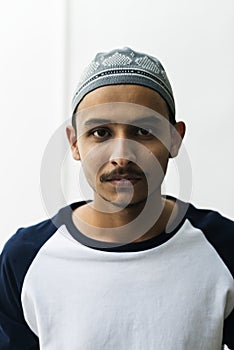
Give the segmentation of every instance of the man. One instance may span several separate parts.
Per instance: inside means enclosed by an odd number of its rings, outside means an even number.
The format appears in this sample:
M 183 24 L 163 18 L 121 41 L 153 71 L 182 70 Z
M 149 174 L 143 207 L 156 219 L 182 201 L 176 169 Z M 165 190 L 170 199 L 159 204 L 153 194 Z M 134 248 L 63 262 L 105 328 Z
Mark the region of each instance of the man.
M 0 326 L 0 349 L 79 350 L 98 349 L 133 350 L 139 349 L 156 350 L 220 350 L 225 343 L 230 349 L 234 349 L 234 286 L 233 282 L 234 262 L 233 246 L 234 240 L 234 223 L 214 211 L 198 209 L 191 204 L 169 196 L 163 196 L 161 188 L 169 160 L 178 154 L 185 131 L 184 123 L 175 121 L 175 108 L 172 90 L 163 66 L 156 58 L 125 48 L 97 54 L 82 76 L 73 100 L 73 111 L 72 126 L 68 126 L 66 130 L 74 159 L 81 162 L 86 178 L 93 190 L 94 196 L 93 200 L 78 202 L 61 209 L 54 217 L 31 227 L 19 229 L 4 247 L 1 257 Z

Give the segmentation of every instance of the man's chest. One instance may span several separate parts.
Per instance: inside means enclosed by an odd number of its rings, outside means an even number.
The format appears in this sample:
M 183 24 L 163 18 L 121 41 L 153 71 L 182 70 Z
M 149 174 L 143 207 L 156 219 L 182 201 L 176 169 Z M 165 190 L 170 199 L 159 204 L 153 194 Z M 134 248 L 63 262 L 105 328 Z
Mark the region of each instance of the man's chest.
M 66 348 L 68 343 L 71 350 L 106 349 L 130 350 L 143 349 L 174 349 L 183 350 L 192 349 L 219 350 L 222 340 L 223 322 L 228 292 L 232 285 L 226 275 L 222 276 L 222 266 L 217 265 L 214 269 L 208 271 L 198 261 L 196 255 L 184 252 L 178 257 L 176 252 L 168 250 L 168 255 L 159 256 L 156 252 L 149 255 L 136 256 L 122 253 L 122 260 L 119 256 L 105 258 L 101 256 L 92 255 L 84 257 L 78 254 L 76 258 L 73 254 L 56 257 L 49 254 L 42 255 L 34 264 L 26 277 L 23 289 L 22 300 L 26 320 L 33 331 L 40 337 L 42 350 L 62 349 Z M 206 256 L 201 252 L 201 256 L 204 260 Z

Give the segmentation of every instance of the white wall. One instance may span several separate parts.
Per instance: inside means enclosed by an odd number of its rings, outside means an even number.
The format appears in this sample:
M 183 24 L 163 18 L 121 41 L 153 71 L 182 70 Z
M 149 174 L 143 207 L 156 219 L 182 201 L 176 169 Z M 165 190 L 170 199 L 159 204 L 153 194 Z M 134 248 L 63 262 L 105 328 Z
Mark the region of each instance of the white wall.
M 18 227 L 27 226 L 47 218 L 40 196 L 40 165 L 45 146 L 54 130 L 60 124 L 64 117 L 65 103 L 64 80 L 65 42 L 65 5 L 63 0 L 43 0 L 37 1 L 25 0 L 19 1 L 13 0 L 0 2 L 0 95 L 0 116 L 1 120 L 0 137 L 1 167 L 0 177 L 1 209 L 0 234 L 0 243 L 4 242 L 6 238 L 13 234 Z
M 193 191 L 191 199 L 196 205 L 217 209 L 227 216 L 234 218 L 232 199 L 234 195 L 233 173 L 234 123 L 233 119 L 234 109 L 233 88 L 234 84 L 233 15 L 233 0 L 214 1 L 156 0 L 140 2 L 134 0 L 113 2 L 103 0 L 90 2 L 82 0 L 47 0 L 35 1 L 25 0 L 12 2 L 0 2 L 0 31 L 1 53 L 0 57 L 1 129 L 0 133 L 1 151 L 1 213 L 0 242 L 4 242 L 19 226 L 27 226 L 47 218 L 48 210 L 41 200 L 40 189 L 40 178 L 41 162 L 45 148 L 57 129 L 70 113 L 70 102 L 79 76 L 85 65 L 92 59 L 96 52 L 125 46 L 157 56 L 163 63 L 171 80 L 175 95 L 177 108 L 177 118 L 185 121 L 187 125 L 187 133 L 185 144 L 190 156 L 193 178 Z M 60 170 L 66 202 L 79 199 L 80 195 L 76 191 L 76 180 L 77 165 L 71 158 L 67 145 L 67 155 Z M 172 164 L 166 187 L 168 193 L 176 194 L 176 169 Z M 53 210 L 57 210 L 64 201 L 55 200 Z M 57 155 L 64 147 L 58 144 Z M 48 165 L 48 177 L 52 174 Z

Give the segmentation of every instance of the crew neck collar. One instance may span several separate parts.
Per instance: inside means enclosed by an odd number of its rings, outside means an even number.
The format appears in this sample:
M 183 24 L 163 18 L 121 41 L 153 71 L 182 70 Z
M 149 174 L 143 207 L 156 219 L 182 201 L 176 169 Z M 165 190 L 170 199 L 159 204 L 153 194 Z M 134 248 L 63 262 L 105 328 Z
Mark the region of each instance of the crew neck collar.
M 189 209 L 190 204 L 182 201 L 172 196 L 166 195 L 164 198 L 172 200 L 177 201 L 178 207 L 178 213 L 175 222 L 174 227 L 172 231 L 168 233 L 164 231 L 157 235 L 151 238 L 142 241 L 136 242 L 132 242 L 125 244 L 115 243 L 111 242 L 107 242 L 94 239 L 87 236 L 79 230 L 75 225 L 72 218 L 72 214 L 75 209 L 92 201 L 92 200 L 83 201 L 75 202 L 61 209 L 58 213 L 55 218 L 56 225 L 65 225 L 70 235 L 77 241 L 81 244 L 93 249 L 106 251 L 113 252 L 133 252 L 142 251 L 153 248 L 160 245 L 164 243 L 176 234 L 185 222 L 187 210 Z

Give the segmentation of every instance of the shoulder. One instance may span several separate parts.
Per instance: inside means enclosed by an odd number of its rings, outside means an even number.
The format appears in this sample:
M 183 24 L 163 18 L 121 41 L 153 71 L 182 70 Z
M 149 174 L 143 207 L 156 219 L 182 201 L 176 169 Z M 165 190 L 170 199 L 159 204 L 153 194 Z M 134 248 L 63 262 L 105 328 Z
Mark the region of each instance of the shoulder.
M 71 212 L 86 202 L 82 201 L 73 203 L 62 208 L 52 217 L 46 220 L 40 222 L 34 225 L 28 227 L 20 228 L 17 231 L 6 243 L 1 254 L 2 259 L 6 257 L 12 260 L 20 260 L 25 261 L 26 258 L 29 257 L 29 259 L 33 258 L 49 238 L 57 231 L 59 227 L 65 224 L 65 226 L 70 219 L 71 221 Z
M 8 268 L 12 268 L 20 273 L 25 273 L 37 254 L 41 248 L 56 232 L 60 226 L 64 225 L 69 219 L 73 210 L 77 207 L 83 204 L 83 202 L 76 202 L 62 208 L 52 217 L 46 220 L 40 222 L 31 226 L 26 227 L 18 229 L 14 235 L 8 240 L 3 248 L 0 258 L 1 267 Z
M 212 239 L 216 238 L 223 242 L 227 240 L 234 242 L 234 221 L 231 220 L 225 217 L 218 212 L 210 209 L 200 209 L 195 207 L 194 205 L 190 204 L 187 214 L 187 218 L 192 224 L 194 226 L 198 228 L 203 231 L 203 232 L 208 238 Z
M 203 234 L 219 255 L 234 277 L 234 221 L 231 220 L 225 217 L 218 212 L 213 210 L 205 209 L 199 209 L 194 206 L 190 204 L 187 214 L 187 218 L 195 228 L 201 230 Z
M 3 248 L 0 258 L 0 264 L 1 272 L 3 275 L 14 276 L 19 287 L 21 286 L 25 275 L 29 267 L 40 249 L 47 240 L 56 232 L 57 228 L 50 219 L 49 219 L 29 227 L 23 228 L 19 228 L 15 234 L 7 241 Z
M 26 251 L 40 249 L 40 246 L 44 244 L 46 240 L 50 238 L 50 237 L 56 230 L 56 228 L 50 219 L 46 220 L 31 226 L 18 229 L 14 235 L 7 241 L 3 249 L 2 254 L 6 254 L 10 256 L 13 255 L 19 255 L 23 256 Z

